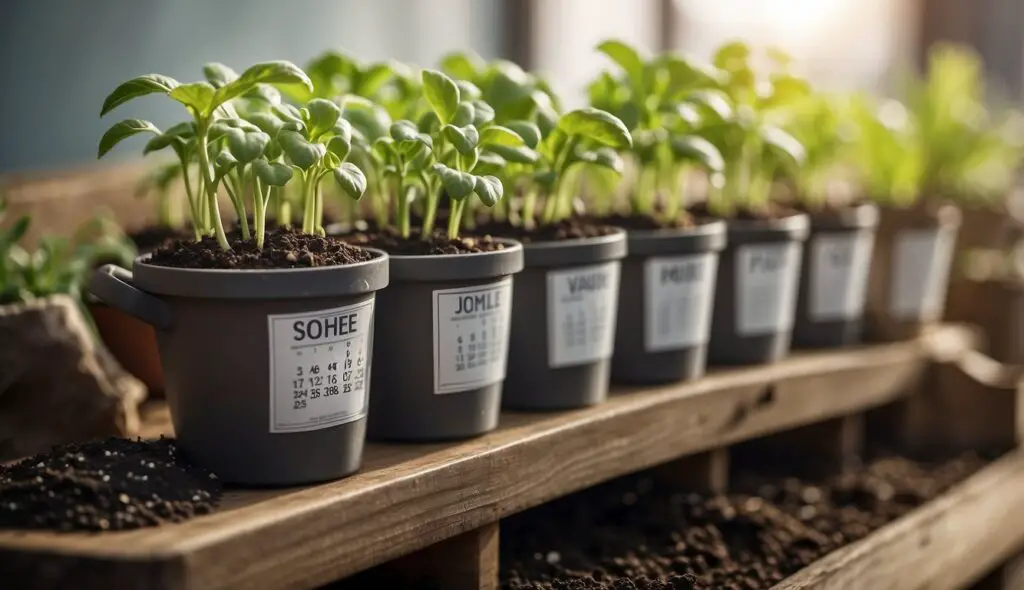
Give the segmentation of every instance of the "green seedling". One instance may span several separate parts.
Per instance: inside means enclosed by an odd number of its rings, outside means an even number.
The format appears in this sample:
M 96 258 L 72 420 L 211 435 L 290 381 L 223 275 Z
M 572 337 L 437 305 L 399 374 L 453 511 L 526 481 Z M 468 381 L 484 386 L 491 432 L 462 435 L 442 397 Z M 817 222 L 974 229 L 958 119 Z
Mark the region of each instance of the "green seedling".
M 917 142 L 912 122 L 904 105 L 895 100 L 887 100 L 880 103 L 868 97 L 858 96 L 852 100 L 850 114 L 857 131 L 852 153 L 852 159 L 858 170 L 861 184 L 868 195 L 881 203 L 900 207 L 912 205 L 918 197 L 924 174 L 925 157 L 922 145 Z
M 194 157 L 198 165 L 198 181 L 193 194 L 189 185 L 192 218 L 198 235 L 213 235 L 222 249 L 230 249 L 217 200 L 218 185 L 225 183 L 243 225 L 243 235 L 247 235 L 244 209 L 238 201 L 240 187 L 234 184 L 240 173 L 230 176 L 239 164 L 243 173 L 246 166 L 263 156 L 253 153 L 258 145 L 269 146 L 265 133 L 244 120 L 232 101 L 243 99 L 273 104 L 274 98 L 263 90 L 265 86 L 296 84 L 311 88 L 312 84 L 304 72 L 290 62 L 276 61 L 254 65 L 236 77 L 230 69 L 216 64 L 208 65 L 205 72 L 209 80 L 182 84 L 171 78 L 156 74 L 140 76 L 121 84 L 105 99 L 101 112 L 101 117 L 129 100 L 152 94 L 163 94 L 183 105 L 192 119 L 163 133 L 149 121 L 134 119 L 122 121 L 111 127 L 100 140 L 98 156 L 102 157 L 119 142 L 140 133 L 150 133 L 163 140 L 176 151 L 182 164 L 183 173 L 187 171 L 189 159 Z M 265 228 L 257 227 L 257 234 L 261 236 Z M 282 176 L 276 173 L 268 179 L 275 180 Z M 147 146 L 147 151 L 160 148 Z
M 809 209 L 818 210 L 825 206 L 834 195 L 832 187 L 849 173 L 850 153 L 855 144 L 857 129 L 849 101 L 844 97 L 813 93 L 795 104 L 791 114 L 784 127 L 803 147 L 805 155 L 802 166 L 796 168 L 792 180 L 797 198 Z
M 179 193 L 174 192 L 175 184 L 184 177 L 185 172 L 179 161 L 161 162 L 150 170 L 140 181 L 136 187 L 136 197 L 151 196 L 156 202 L 156 222 L 158 226 L 172 228 L 183 228 L 186 222 Z

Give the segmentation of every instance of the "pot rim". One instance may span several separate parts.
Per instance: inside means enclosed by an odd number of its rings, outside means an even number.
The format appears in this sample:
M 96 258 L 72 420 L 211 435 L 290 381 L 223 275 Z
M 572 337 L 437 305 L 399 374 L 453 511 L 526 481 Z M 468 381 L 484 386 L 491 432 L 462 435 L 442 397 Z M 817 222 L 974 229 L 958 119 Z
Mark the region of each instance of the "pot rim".
M 642 230 L 627 230 L 628 253 L 630 257 L 669 254 L 684 254 L 712 252 L 718 252 L 724 249 L 727 243 L 727 223 L 721 219 L 711 219 L 695 226 L 682 228 L 669 228 Z
M 803 242 L 809 237 L 811 223 L 809 214 L 798 212 L 780 218 L 760 220 L 747 220 L 727 219 L 728 246 L 731 247 L 738 244 L 789 241 Z
M 391 280 L 398 282 L 433 282 L 489 279 L 502 277 L 520 272 L 524 266 L 524 249 L 521 243 L 514 239 L 494 237 L 494 241 L 504 244 L 504 249 L 488 251 L 458 254 L 418 255 L 389 255 Z
M 614 226 L 612 233 L 600 236 L 563 240 L 556 240 L 526 243 L 524 245 L 526 267 L 549 267 L 593 264 L 618 260 L 626 257 L 628 251 L 627 238 L 627 230 Z
M 874 203 L 863 203 L 855 205 L 846 206 L 828 210 L 824 213 L 806 212 L 810 217 L 811 231 L 871 230 L 878 226 L 880 219 L 880 207 Z
M 261 269 L 197 269 L 162 266 L 146 263 L 152 254 L 139 255 L 133 262 L 133 283 L 143 291 L 160 295 L 195 298 L 230 299 L 301 299 L 360 295 L 374 292 L 387 286 L 389 282 L 389 257 L 386 252 L 373 248 L 363 248 L 375 255 L 373 259 L 352 264 L 305 268 Z

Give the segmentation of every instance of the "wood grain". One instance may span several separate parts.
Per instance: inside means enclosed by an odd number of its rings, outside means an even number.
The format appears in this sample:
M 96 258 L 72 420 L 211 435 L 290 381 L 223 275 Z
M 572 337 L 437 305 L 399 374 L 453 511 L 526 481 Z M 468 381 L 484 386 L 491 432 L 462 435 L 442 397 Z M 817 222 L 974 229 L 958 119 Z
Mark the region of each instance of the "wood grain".
M 1020 491 L 1024 485 L 1024 453 L 1018 450 L 1002 458 L 934 501 L 859 541 L 829 555 L 773 587 L 773 590 L 825 589 L 872 590 L 953 590 L 968 586 L 1014 553 L 1024 541 L 1024 495 Z
M 583 410 L 548 414 L 505 413 L 498 431 L 474 440 L 451 444 L 417 445 L 368 444 L 363 471 L 349 478 L 320 486 L 292 489 L 231 491 L 219 513 L 178 525 L 139 531 L 98 535 L 0 532 L 0 573 L 16 569 L 28 587 L 58 587 L 87 579 L 119 588 L 306 588 L 328 583 L 497 521 L 499 518 L 620 475 L 765 434 L 860 411 L 897 399 L 916 387 L 939 341 L 948 355 L 969 333 L 951 327 L 935 332 L 934 339 L 872 346 L 847 351 L 803 354 L 772 366 L 714 371 L 699 381 L 653 388 L 617 390 L 607 403 Z

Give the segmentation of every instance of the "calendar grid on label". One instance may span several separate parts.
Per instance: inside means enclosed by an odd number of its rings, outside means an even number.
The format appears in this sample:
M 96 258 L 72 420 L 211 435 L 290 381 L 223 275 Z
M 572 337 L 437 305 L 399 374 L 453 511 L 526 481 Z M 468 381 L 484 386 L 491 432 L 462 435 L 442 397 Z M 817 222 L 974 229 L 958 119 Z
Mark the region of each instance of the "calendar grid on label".
M 718 259 L 716 253 L 707 252 L 698 254 L 650 257 L 644 263 L 644 349 L 648 352 L 657 352 L 681 349 L 706 342 L 709 336 L 712 302 Z
M 356 305 L 310 313 L 268 315 L 268 333 L 270 345 L 270 432 L 275 433 L 301 432 L 336 426 L 362 418 L 366 414 L 367 404 L 366 392 L 369 334 L 372 328 L 373 299 Z M 292 334 L 313 338 L 312 342 L 282 344 L 277 340 L 288 337 L 288 332 L 279 330 L 278 324 L 292 322 Z M 336 338 L 322 339 L 325 331 L 349 329 L 353 332 Z M 316 334 L 303 332 L 315 328 Z
M 547 297 L 549 366 L 553 368 L 575 365 L 611 357 L 614 336 L 614 326 L 618 288 L 619 262 L 610 262 L 590 266 L 547 272 Z
M 492 384 L 504 380 L 511 305 L 511 277 L 493 284 L 433 291 L 434 327 L 434 394 L 447 394 Z

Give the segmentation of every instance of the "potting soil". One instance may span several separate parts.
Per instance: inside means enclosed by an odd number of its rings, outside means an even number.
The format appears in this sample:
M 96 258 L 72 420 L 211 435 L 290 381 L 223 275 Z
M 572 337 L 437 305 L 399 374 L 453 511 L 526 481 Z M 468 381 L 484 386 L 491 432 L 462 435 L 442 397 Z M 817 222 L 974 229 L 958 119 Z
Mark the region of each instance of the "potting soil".
M 495 240 L 491 236 L 473 237 L 465 236 L 450 240 L 445 234 L 437 233 L 428 240 L 423 240 L 417 235 L 411 238 L 403 238 L 393 227 L 377 231 L 358 232 L 340 237 L 351 244 L 382 249 L 390 254 L 418 256 L 464 254 L 498 251 L 505 248 L 505 244 Z
M 868 466 L 818 481 L 793 478 L 751 475 L 732 481 L 734 492 L 726 495 L 687 493 L 661 485 L 650 475 L 635 476 L 606 484 L 502 521 L 501 540 L 502 588 L 519 590 L 662 589 L 708 590 L 768 588 L 818 559 L 926 503 L 982 467 L 986 461 L 971 453 L 931 466 L 892 456 L 871 462 Z
M 595 222 L 586 218 L 573 217 L 552 224 L 544 225 L 533 228 L 527 228 L 504 222 L 489 221 L 475 227 L 471 230 L 474 235 L 491 235 L 512 238 L 524 243 L 539 242 L 546 242 L 598 237 L 614 234 L 618 229 L 603 222 Z
M 181 240 L 170 242 L 155 250 L 149 262 L 155 265 L 180 268 L 207 269 L 274 269 L 337 266 L 367 261 L 373 258 L 372 253 L 335 238 L 304 234 L 293 228 L 276 227 L 267 230 L 262 250 L 258 249 L 254 239 L 242 240 L 237 232 L 231 232 L 228 237 L 231 249 L 224 251 L 213 237 L 208 236 L 199 241 Z
M 109 438 L 83 444 L 68 444 L 9 466 L 0 466 L 0 528 L 99 531 L 134 529 L 185 520 L 214 511 L 222 494 L 221 484 L 214 474 L 191 465 L 183 459 L 172 440 L 136 441 L 120 438 Z

